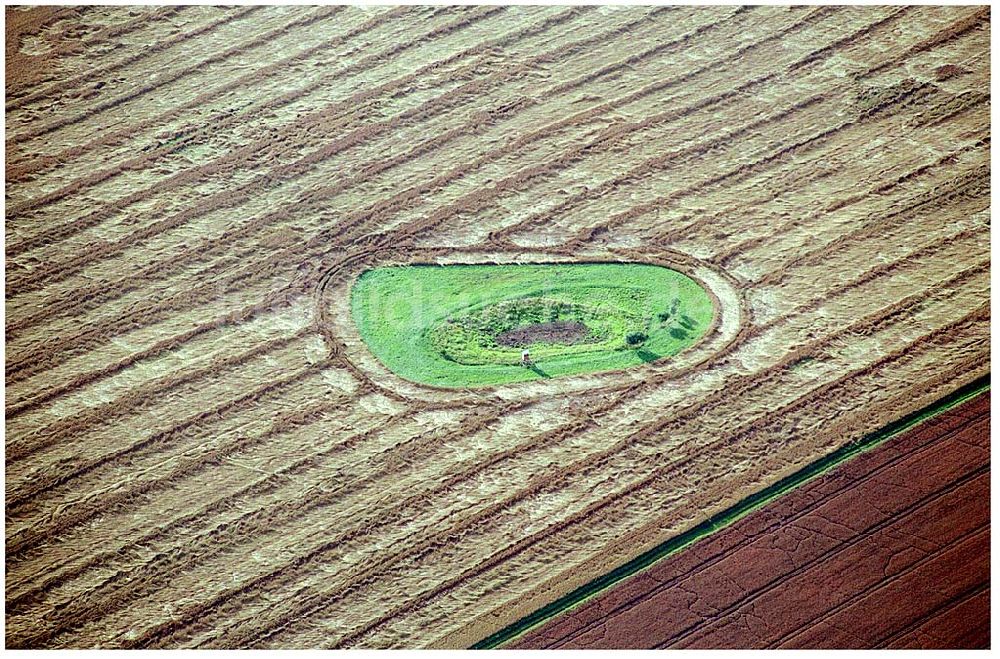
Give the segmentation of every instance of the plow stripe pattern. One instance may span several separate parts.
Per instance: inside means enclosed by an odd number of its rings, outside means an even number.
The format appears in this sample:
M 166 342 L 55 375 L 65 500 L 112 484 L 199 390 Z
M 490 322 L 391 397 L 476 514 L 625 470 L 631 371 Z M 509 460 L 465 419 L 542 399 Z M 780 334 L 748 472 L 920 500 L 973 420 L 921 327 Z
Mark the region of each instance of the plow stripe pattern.
M 12 647 L 469 647 L 793 472 L 989 373 L 989 178 L 989 11 L 974 7 L 437 7 L 280 7 L 8 8 L 6 280 L 7 646 Z M 393 375 L 368 352 L 347 311 L 350 286 L 367 268 L 410 263 L 610 262 L 652 262 L 681 270 L 709 290 L 718 317 L 704 340 L 673 358 L 624 372 L 536 380 L 474 391 L 421 386 Z M 900 646 L 941 633 L 938 626 L 982 605 L 985 590 L 973 584 L 879 641 Z M 983 532 L 971 528 L 942 551 L 955 561 L 979 546 Z M 981 487 L 975 473 L 943 498 Z
M 956 599 L 936 603 L 906 596 L 904 606 L 882 608 L 876 602 L 897 581 L 917 585 L 912 576 L 942 560 L 948 549 L 975 538 L 988 519 L 985 492 L 988 488 L 989 393 L 970 399 L 786 496 L 767 505 L 723 531 L 593 599 L 572 614 L 526 633 L 514 647 L 807 647 L 813 642 L 826 647 L 886 647 L 909 638 L 929 620 L 973 599 L 988 586 L 984 565 L 972 561 L 964 567 L 972 584 L 966 591 L 958 586 Z M 751 581 L 736 578 L 743 591 L 720 592 L 719 586 L 731 578 L 719 576 L 738 564 Z M 958 647 L 984 647 L 984 616 L 967 622 L 979 625 L 979 636 Z M 948 634 L 925 647 L 955 647 L 963 638 Z M 966 524 L 966 533 L 947 528 L 948 523 Z M 882 574 L 882 557 L 891 556 L 886 574 Z M 659 611 L 654 618 L 642 614 L 653 606 Z M 767 626 L 753 624 L 766 612 Z M 898 483 L 920 483 L 903 491 Z M 848 621 L 846 625 L 833 622 L 839 616 Z M 821 596 L 815 589 L 829 590 Z

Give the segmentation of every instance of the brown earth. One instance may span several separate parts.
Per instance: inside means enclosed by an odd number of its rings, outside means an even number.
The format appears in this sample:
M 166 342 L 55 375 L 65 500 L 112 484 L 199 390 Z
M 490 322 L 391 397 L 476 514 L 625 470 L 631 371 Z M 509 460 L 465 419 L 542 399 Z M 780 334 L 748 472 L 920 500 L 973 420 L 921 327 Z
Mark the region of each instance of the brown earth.
M 583 7 L 97 6 L 32 15 L 8 34 L 7 52 L 30 63 L 46 57 L 42 76 L 6 87 L 6 132 L 6 643 L 8 647 L 463 647 L 484 637 L 865 433 L 926 405 L 990 371 L 990 12 L 984 7 Z M 423 388 L 388 372 L 367 350 L 351 320 L 349 287 L 367 267 L 411 263 L 525 263 L 585 261 L 644 261 L 673 266 L 705 284 L 719 313 L 711 332 L 689 351 L 624 372 L 548 379 L 477 390 Z M 966 72 L 939 79 L 946 64 Z
M 511 645 L 520 649 L 665 648 L 989 648 L 989 396 L 987 392 L 895 437 L 683 551 L 626 580 L 570 612 L 526 633 Z
M 49 6 L 41 7 L 19 7 L 5 6 L 5 64 L 6 88 L 9 92 L 19 90 L 38 81 L 42 78 L 49 63 L 47 54 L 41 53 L 30 53 L 24 51 L 25 38 L 38 36 L 44 26 L 60 18 L 75 17 L 81 9 Z
M 524 347 L 538 342 L 554 344 L 575 344 L 586 338 L 588 334 L 588 328 L 583 323 L 576 321 L 552 321 L 554 322 L 539 323 L 517 328 L 500 334 L 495 337 L 495 341 L 500 345 L 514 347 Z

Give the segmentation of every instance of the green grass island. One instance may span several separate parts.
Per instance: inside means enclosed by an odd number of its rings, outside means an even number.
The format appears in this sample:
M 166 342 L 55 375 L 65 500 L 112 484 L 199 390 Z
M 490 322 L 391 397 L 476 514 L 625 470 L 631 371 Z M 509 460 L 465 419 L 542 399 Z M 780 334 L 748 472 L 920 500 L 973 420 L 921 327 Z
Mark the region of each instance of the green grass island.
M 667 267 L 636 263 L 575 263 L 571 264 L 431 265 L 388 266 L 365 271 L 351 289 L 351 311 L 360 335 L 373 354 L 394 373 L 412 382 L 441 387 L 478 387 L 536 379 L 619 370 L 674 356 L 697 342 L 711 327 L 714 309 L 711 296 L 696 280 Z

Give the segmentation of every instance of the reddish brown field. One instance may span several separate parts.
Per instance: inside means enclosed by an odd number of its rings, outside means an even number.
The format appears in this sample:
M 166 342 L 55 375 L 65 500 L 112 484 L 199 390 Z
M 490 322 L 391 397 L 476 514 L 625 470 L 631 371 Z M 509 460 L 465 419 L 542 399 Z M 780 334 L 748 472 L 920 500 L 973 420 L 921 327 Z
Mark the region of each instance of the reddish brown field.
M 625 581 L 576 610 L 530 632 L 513 644 L 519 648 L 875 648 L 988 648 L 989 644 L 989 394 L 983 394 L 855 459 L 752 514 L 731 527 Z

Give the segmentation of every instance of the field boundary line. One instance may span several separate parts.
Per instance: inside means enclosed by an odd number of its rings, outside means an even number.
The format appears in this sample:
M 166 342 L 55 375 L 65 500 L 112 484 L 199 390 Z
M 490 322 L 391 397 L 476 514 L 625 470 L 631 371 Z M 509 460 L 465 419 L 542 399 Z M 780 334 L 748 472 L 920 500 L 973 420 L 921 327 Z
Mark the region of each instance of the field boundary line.
M 912 448 L 910 452 L 894 456 L 861 476 L 829 492 L 825 492 L 823 497 L 812 502 L 782 520 L 782 522 L 796 521 L 813 513 L 857 485 L 865 483 L 883 472 L 918 456 L 924 455 L 926 451 L 932 450 L 938 440 L 952 438 L 955 434 L 980 421 L 983 415 L 968 419 L 964 419 L 944 434 L 930 439 Z M 586 633 L 611 616 L 629 608 L 639 600 L 652 596 L 674 585 L 684 578 L 699 574 L 723 560 L 733 552 L 752 545 L 763 536 L 764 531 L 756 535 L 748 536 L 717 554 L 703 560 L 689 571 L 660 584 L 635 598 L 631 598 L 617 605 L 603 617 L 556 639 L 549 647 L 553 647 Z M 798 487 L 804 487 L 817 481 L 814 479 L 803 483 Z
M 885 426 L 881 429 L 843 447 L 704 521 L 691 529 L 672 538 L 612 571 L 574 590 L 546 606 L 474 644 L 470 649 L 491 649 L 506 644 L 552 618 L 575 608 L 614 585 L 693 544 L 703 538 L 730 525 L 794 489 L 824 474 L 858 454 L 869 451 L 893 437 L 974 397 L 990 390 L 990 375 L 986 374 L 936 402 Z
M 549 533 L 560 532 L 572 526 L 581 525 L 598 512 L 646 487 L 652 487 L 658 479 L 665 478 L 670 472 L 679 470 L 696 458 L 697 454 L 688 454 L 681 459 L 665 466 L 655 468 L 650 475 L 612 494 L 606 495 L 605 500 L 592 503 L 572 516 L 556 523 L 545 530 Z M 533 537 L 527 538 L 492 555 L 461 576 L 419 597 L 426 601 L 440 596 L 445 592 L 460 585 L 462 580 L 494 568 L 499 562 L 524 551 L 539 538 L 540 532 Z M 789 403 L 778 410 L 782 413 L 815 400 L 832 389 L 844 386 L 854 378 L 865 374 L 863 369 L 845 375 L 837 380 L 815 388 L 800 400 Z M 624 443 L 630 445 L 643 440 L 653 434 L 665 431 L 671 426 L 685 423 L 684 419 L 676 419 L 651 425 L 634 432 Z M 563 472 L 553 477 L 552 481 L 561 481 L 573 470 L 580 472 L 593 468 L 602 462 L 606 462 L 611 456 L 598 454 L 581 461 L 590 463 L 568 467 Z M 742 426 L 740 430 L 731 435 L 742 436 L 750 434 L 759 427 L 767 425 L 769 416 L 773 416 L 774 412 L 769 412 Z M 970 322 L 979 314 L 974 312 L 962 320 L 941 328 L 911 344 L 909 348 L 914 348 L 930 337 Z M 887 364 L 904 359 L 906 350 L 900 349 L 865 368 L 869 370 L 883 367 Z M 355 641 L 360 636 L 388 621 L 391 616 L 384 616 L 382 622 L 366 625 L 362 632 L 353 632 L 339 642 L 335 647 Z M 507 506 L 513 505 L 516 499 L 524 499 L 546 488 L 546 484 L 536 483 L 508 501 Z M 462 527 L 453 529 L 452 536 L 460 537 L 466 533 L 470 525 L 481 525 L 483 520 L 462 520 Z M 413 609 L 418 604 L 411 602 L 393 615 Z M 712 444 L 704 444 L 701 449 L 711 448 Z M 726 439 L 714 443 L 726 445 Z M 447 537 L 435 541 L 441 543 L 447 541 Z M 336 599 L 335 595 L 327 599 Z
M 616 389 L 612 388 L 616 391 L 621 390 L 625 391 L 623 392 L 624 399 L 628 399 L 630 396 L 631 390 L 637 387 L 641 389 L 644 386 L 649 386 L 651 382 L 653 384 L 660 381 L 661 378 L 652 378 L 654 379 L 645 382 L 638 385 L 631 385 L 628 387 Z M 620 399 L 608 406 L 608 409 L 612 409 L 620 403 Z M 877 316 L 885 314 L 886 310 L 887 309 L 883 309 L 878 312 L 879 313 L 873 314 Z M 889 312 L 895 312 L 895 308 L 899 305 L 892 305 L 892 308 L 889 309 Z M 916 298 L 920 295 L 915 294 Z M 829 339 L 823 340 L 828 342 Z M 907 298 L 908 301 L 911 298 Z M 787 359 L 784 361 L 788 361 Z
M 447 537 L 466 533 L 470 528 L 482 525 L 487 516 L 517 503 L 545 489 L 564 482 L 571 473 L 579 474 L 609 460 L 613 455 L 651 435 L 695 416 L 698 409 L 711 405 L 710 399 L 724 397 L 726 391 L 720 390 L 698 405 L 687 408 L 674 417 L 652 423 L 634 432 L 613 447 L 591 455 L 563 468 L 561 472 L 544 481 L 537 479 L 504 501 L 487 506 L 448 530 L 425 539 L 418 545 L 365 570 L 361 576 L 347 578 L 355 580 L 348 590 L 384 571 L 389 563 L 398 563 L 410 553 L 418 553 L 425 548 L 444 541 Z M 841 385 L 866 369 L 879 368 L 902 358 L 905 352 L 952 329 L 976 321 L 984 313 L 982 307 L 963 318 L 940 327 L 911 343 L 904 349 L 896 350 L 862 369 L 851 372 L 811 390 L 808 395 L 782 406 L 781 412 L 797 407 L 831 389 Z M 582 522 L 589 516 L 653 482 L 670 470 L 675 470 L 694 458 L 687 454 L 683 459 L 656 469 L 652 474 L 637 481 L 547 528 L 545 533 L 563 529 Z M 530 537 L 496 552 L 462 575 L 421 595 L 419 600 L 426 600 L 454 587 L 471 573 L 480 573 L 493 567 L 500 559 L 522 552 L 535 539 Z M 335 600 L 343 597 L 343 593 L 327 591 L 307 598 L 321 601 L 296 608 L 295 620 L 309 615 L 325 605 L 322 600 Z M 238 637 L 240 644 L 263 640 L 292 623 L 294 619 L 286 619 L 255 630 L 250 638 Z M 340 647 L 401 612 L 397 610 L 376 622 L 363 625 L 364 629 L 350 633 L 336 643 L 334 647 Z M 773 414 L 773 410 L 743 425 L 737 434 L 747 434 Z M 764 380 L 784 370 L 793 359 L 793 355 L 764 371 Z M 593 425 L 593 419 L 588 417 L 575 425 Z M 310 551 L 310 557 L 327 550 L 321 547 Z M 827 343 L 835 338 L 836 334 L 816 342 Z M 402 609 L 411 609 L 417 604 L 415 599 Z M 261 577 L 262 581 L 270 580 L 277 572 Z M 748 389 L 747 380 L 741 383 L 744 392 Z M 152 630 L 154 636 L 166 635 Z M 562 428 L 556 428 L 551 434 L 557 434 Z

